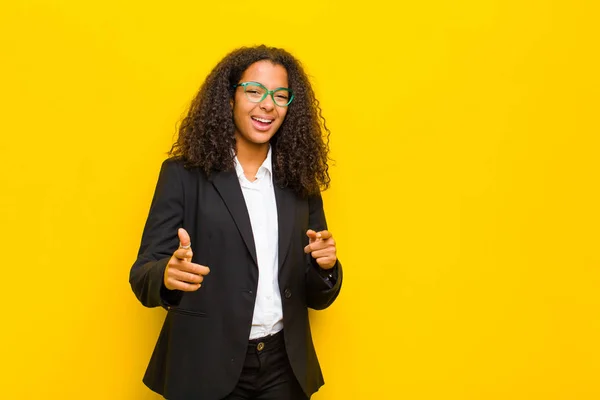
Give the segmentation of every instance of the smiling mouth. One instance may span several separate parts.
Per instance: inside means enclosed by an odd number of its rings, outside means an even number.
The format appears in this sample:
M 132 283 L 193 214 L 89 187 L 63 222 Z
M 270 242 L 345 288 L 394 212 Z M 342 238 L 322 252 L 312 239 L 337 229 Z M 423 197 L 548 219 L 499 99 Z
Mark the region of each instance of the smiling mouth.
M 250 117 L 255 121 L 257 121 L 263 124 L 270 124 L 274 121 L 273 120 L 260 118 L 258 117 Z

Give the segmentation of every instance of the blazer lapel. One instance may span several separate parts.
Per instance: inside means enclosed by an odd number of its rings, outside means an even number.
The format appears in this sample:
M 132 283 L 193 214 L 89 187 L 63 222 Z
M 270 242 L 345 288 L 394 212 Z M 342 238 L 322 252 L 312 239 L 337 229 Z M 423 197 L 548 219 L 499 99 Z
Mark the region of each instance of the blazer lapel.
M 241 188 L 237 177 L 235 171 L 223 171 L 211 174 L 212 182 L 219 193 L 234 220 L 239 231 L 256 265 L 257 261 L 256 249 L 254 240 L 249 216 Z
M 278 221 L 278 246 L 279 272 L 286 258 L 290 245 L 294 222 L 296 209 L 295 208 L 295 195 L 290 189 L 280 188 L 278 185 L 274 184 L 274 189 L 277 207 Z

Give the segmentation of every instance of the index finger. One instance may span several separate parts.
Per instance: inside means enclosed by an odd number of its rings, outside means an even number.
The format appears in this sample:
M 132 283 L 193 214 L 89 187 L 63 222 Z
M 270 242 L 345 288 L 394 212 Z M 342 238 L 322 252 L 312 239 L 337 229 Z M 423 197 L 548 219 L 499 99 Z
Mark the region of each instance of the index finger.
M 317 237 L 318 233 L 315 231 L 311 229 L 308 229 L 306 233 L 307 237 L 309 237 L 309 239 L 315 240 Z
M 182 262 L 180 265 L 180 270 L 198 275 L 203 275 L 201 276 L 207 275 L 210 271 L 209 267 L 199 264 L 188 262 Z

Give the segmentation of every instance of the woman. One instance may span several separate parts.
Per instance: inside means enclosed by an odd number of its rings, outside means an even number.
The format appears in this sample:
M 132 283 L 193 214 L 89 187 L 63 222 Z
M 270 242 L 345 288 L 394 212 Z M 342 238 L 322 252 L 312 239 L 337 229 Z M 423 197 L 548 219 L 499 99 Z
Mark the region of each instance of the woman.
M 329 186 L 327 143 L 323 140 L 323 130 L 328 133 L 312 88 L 299 62 L 285 50 L 261 46 L 234 50 L 214 68 L 200 89 L 180 127 L 178 139 L 171 149 L 171 157 L 163 163 L 136 261 L 131 269 L 130 282 L 136 297 L 147 307 L 163 306 L 169 311 L 144 378 L 146 386 L 170 399 L 308 399 L 324 383 L 312 341 L 307 308 L 324 309 L 334 301 L 342 286 L 342 268 L 337 259 L 334 239 L 327 229 L 320 192 Z

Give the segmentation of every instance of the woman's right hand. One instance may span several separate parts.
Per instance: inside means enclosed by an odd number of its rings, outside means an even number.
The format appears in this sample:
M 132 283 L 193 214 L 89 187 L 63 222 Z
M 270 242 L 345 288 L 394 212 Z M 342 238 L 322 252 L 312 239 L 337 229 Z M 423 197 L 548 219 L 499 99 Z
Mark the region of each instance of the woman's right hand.
M 180 248 L 174 252 L 165 269 L 164 276 L 164 283 L 167 289 L 172 290 L 177 290 L 189 292 L 195 291 L 199 289 L 204 278 L 210 271 L 208 267 L 203 265 L 197 264 L 191 262 L 193 255 L 190 238 L 185 229 L 181 228 L 177 231 L 180 242 Z

